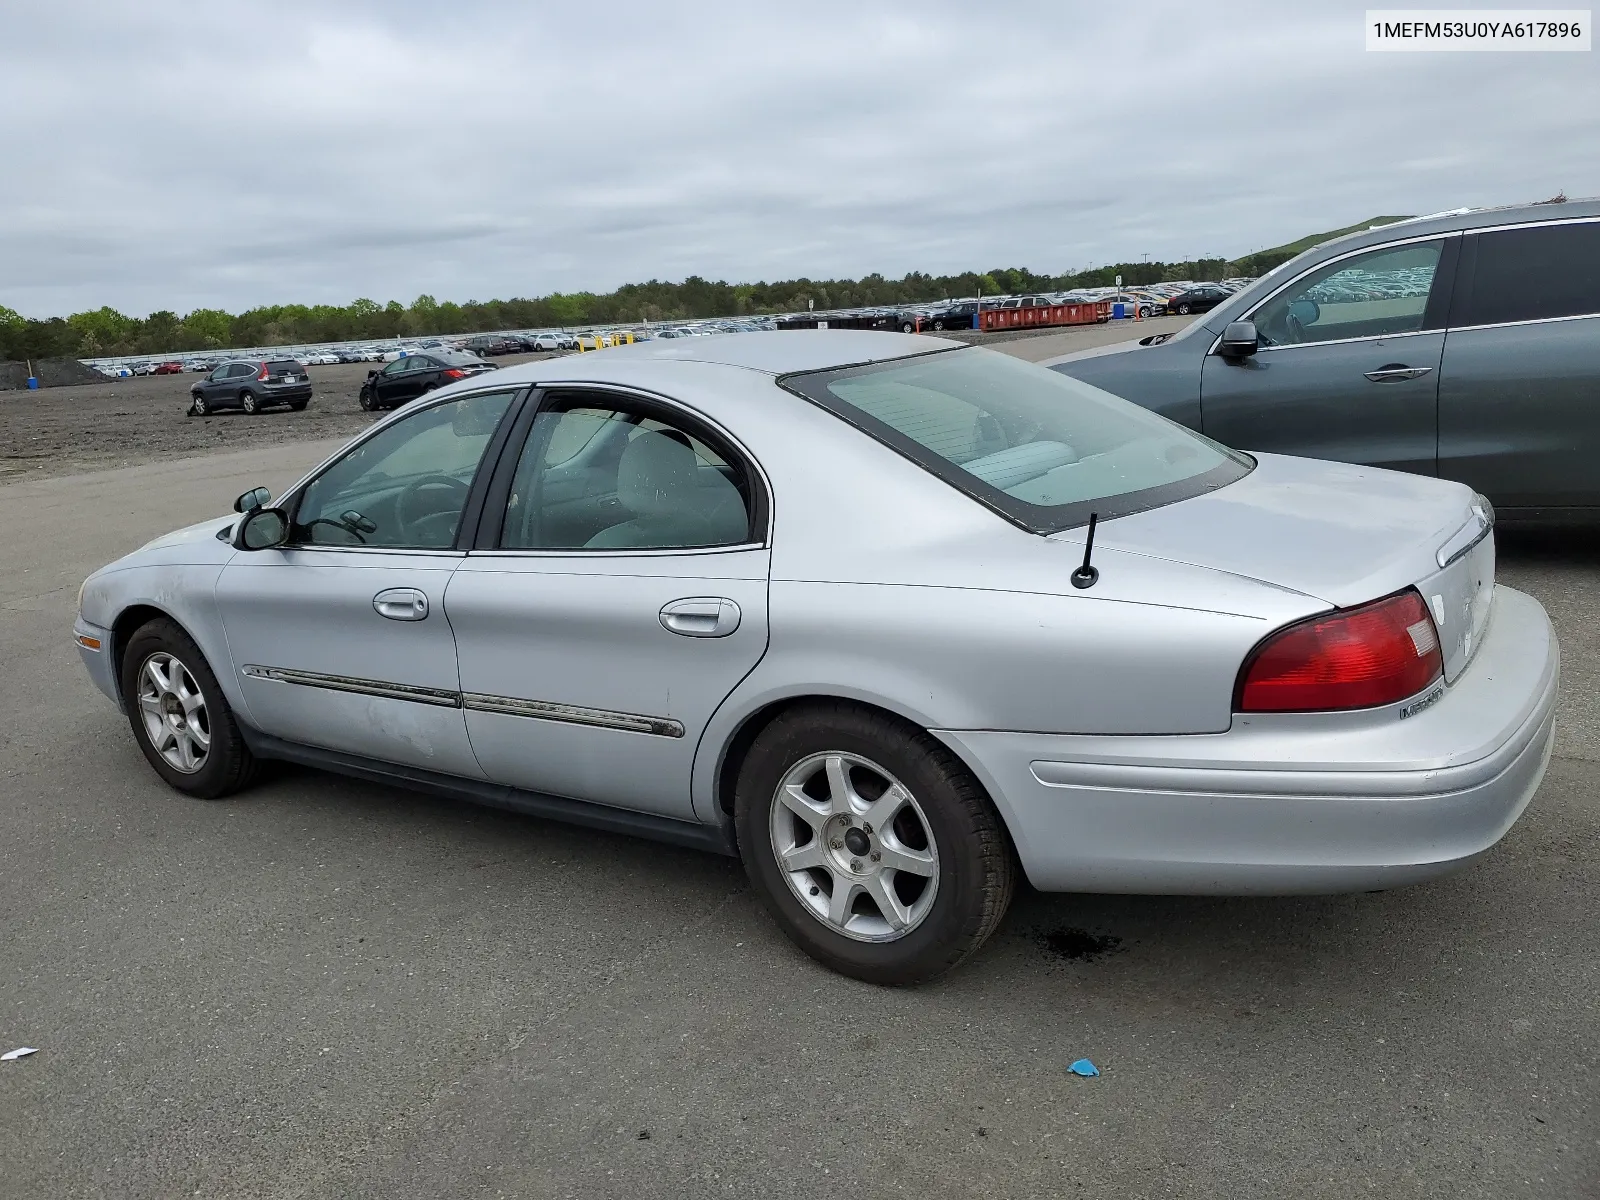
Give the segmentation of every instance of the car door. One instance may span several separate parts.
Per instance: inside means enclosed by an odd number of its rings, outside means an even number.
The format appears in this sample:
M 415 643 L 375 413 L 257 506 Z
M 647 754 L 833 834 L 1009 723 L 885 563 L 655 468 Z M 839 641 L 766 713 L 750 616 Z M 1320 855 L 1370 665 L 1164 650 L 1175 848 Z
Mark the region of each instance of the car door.
M 1441 368 L 1439 473 L 1473 486 L 1502 508 L 1568 508 L 1600 505 L 1600 303 L 1600 218 L 1482 231 L 1465 237 Z
M 373 383 L 374 394 L 379 406 L 384 407 L 398 403 L 401 395 L 399 384 L 402 376 L 412 368 L 414 361 L 410 356 L 396 359 L 384 365 L 374 378 Z
M 1223 357 L 1215 346 L 1201 361 L 1201 432 L 1239 450 L 1282 453 L 1371 465 L 1431 475 L 1437 470 L 1437 392 L 1449 288 L 1459 237 L 1433 237 L 1356 251 L 1314 268 L 1286 284 L 1249 313 L 1261 338 L 1257 354 L 1241 358 Z
M 223 569 L 215 594 L 249 721 L 264 732 L 292 742 L 426 770 L 481 779 L 460 707 L 455 642 L 443 605 L 447 582 L 465 556 L 456 538 L 496 428 L 513 404 L 512 391 L 472 394 L 421 408 L 384 425 L 331 463 L 282 504 L 291 519 L 290 542 L 281 547 L 237 554 Z
M 672 403 L 576 389 L 544 396 L 536 418 L 529 410 L 487 498 L 480 545 L 451 579 L 444 606 L 456 635 L 467 726 L 479 762 L 492 780 L 525 790 L 691 820 L 690 775 L 700 737 L 712 715 L 766 651 L 768 564 L 766 487 L 752 462 L 723 434 Z
M 208 405 L 216 407 L 220 399 L 225 381 L 228 375 L 231 364 L 224 364 L 212 370 L 200 383 L 199 388 Z

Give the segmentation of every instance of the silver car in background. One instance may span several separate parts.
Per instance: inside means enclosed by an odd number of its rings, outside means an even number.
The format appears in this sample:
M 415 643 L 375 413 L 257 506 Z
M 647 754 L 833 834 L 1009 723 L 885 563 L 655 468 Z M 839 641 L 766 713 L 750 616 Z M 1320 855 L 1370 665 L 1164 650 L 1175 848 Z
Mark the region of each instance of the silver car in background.
M 1551 748 L 1559 648 L 1539 604 L 1494 582 L 1493 510 L 1465 486 L 1377 469 L 1237 452 L 1064 375 L 979 348 L 898 333 L 792 331 L 670 340 L 521 365 L 440 390 L 380 422 L 273 502 L 263 488 L 239 498 L 236 512 L 162 537 L 95 573 L 84 583 L 75 635 L 92 678 L 126 713 L 145 758 L 172 787 L 209 799 L 236 792 L 269 757 L 739 856 L 774 918 L 807 953 L 836 969 L 881 984 L 925 981 L 974 954 L 1002 919 L 1019 876 L 1048 891 L 1272 893 L 1377 889 L 1424 880 L 1469 863 L 1503 837 L 1537 789 Z

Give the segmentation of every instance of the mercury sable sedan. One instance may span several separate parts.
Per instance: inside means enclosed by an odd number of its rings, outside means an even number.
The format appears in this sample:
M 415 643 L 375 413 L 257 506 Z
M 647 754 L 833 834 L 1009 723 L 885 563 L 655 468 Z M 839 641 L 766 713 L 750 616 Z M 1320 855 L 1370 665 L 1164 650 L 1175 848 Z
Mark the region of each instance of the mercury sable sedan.
M 380 422 L 276 500 L 257 488 L 221 517 L 160 538 L 88 578 L 75 635 L 94 682 L 123 709 L 152 768 L 174 788 L 208 799 L 238 791 L 262 759 L 280 759 L 739 856 L 778 924 L 811 956 L 854 977 L 890 984 L 927 980 L 972 955 L 1000 923 L 1019 877 L 1044 890 L 1192 893 L 1323 892 L 1408 885 L 1469 864 L 1503 837 L 1537 789 L 1551 748 L 1559 647 L 1538 603 L 1495 582 L 1493 509 L 1464 485 L 1372 468 L 1237 452 L 1061 373 L 927 336 L 819 330 L 660 341 L 497 371 L 441 389 Z

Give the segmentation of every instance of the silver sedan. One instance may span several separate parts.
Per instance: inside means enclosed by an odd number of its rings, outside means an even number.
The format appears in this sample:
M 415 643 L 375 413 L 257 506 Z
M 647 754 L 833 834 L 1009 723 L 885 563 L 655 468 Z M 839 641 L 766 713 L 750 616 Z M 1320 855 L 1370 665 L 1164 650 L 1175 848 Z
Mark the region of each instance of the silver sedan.
M 1463 867 L 1503 837 L 1539 785 L 1551 748 L 1559 648 L 1538 603 L 1495 582 L 1493 510 L 1463 485 L 1368 468 L 1234 451 L 1062 374 L 939 338 L 823 330 L 653 342 L 511 368 L 445 388 L 381 421 L 273 502 L 264 488 L 239 497 L 234 512 L 157 539 L 88 578 L 75 636 L 93 680 L 122 708 L 153 770 L 180 791 L 215 799 L 244 788 L 262 759 L 278 759 L 739 856 L 774 918 L 805 952 L 840 971 L 883 984 L 927 980 L 972 955 L 1000 923 L 1018 880 L 1054 891 L 1269 893 L 1390 888 Z

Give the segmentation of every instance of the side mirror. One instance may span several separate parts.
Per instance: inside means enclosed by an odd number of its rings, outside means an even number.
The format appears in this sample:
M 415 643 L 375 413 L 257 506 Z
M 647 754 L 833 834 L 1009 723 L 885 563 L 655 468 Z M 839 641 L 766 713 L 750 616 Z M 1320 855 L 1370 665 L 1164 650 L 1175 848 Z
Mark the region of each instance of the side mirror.
M 242 494 L 234 501 L 233 510 L 240 513 L 247 513 L 263 507 L 271 501 L 272 497 L 270 491 L 264 487 L 258 487 Z
M 234 545 L 236 549 L 251 551 L 266 549 L 283 544 L 288 539 L 289 526 L 285 515 L 278 509 L 258 508 L 247 513 L 239 523 L 235 532 Z
M 369 380 L 376 376 L 378 373 L 377 369 L 368 370 L 367 377 Z
M 1259 347 L 1259 336 L 1254 322 L 1249 320 L 1241 320 L 1229 323 L 1225 328 L 1219 346 L 1219 353 L 1226 358 L 1241 358 L 1254 355 Z

